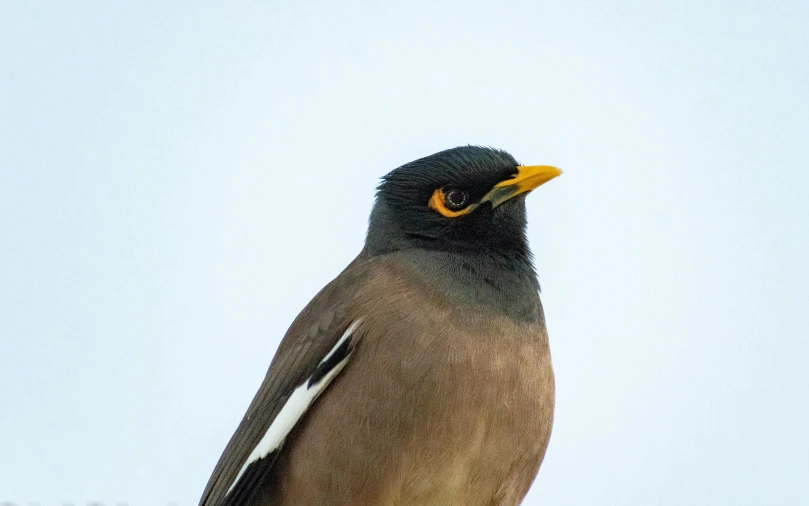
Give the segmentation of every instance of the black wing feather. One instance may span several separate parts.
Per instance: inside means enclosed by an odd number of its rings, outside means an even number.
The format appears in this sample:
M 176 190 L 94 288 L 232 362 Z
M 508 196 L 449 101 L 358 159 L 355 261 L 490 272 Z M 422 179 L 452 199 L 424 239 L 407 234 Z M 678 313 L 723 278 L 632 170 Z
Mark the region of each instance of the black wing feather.
M 326 361 L 320 363 L 338 341 L 354 319 L 347 314 L 350 303 L 365 278 L 365 271 L 356 259 L 341 275 L 324 288 L 296 318 L 278 348 L 263 382 L 236 431 L 231 438 L 216 466 L 202 495 L 199 506 L 247 506 L 277 459 L 277 451 L 251 464 L 240 477 L 235 487 L 230 489 L 239 472 L 294 390 L 310 377 L 320 379 L 344 359 L 357 339 L 357 332 L 344 342 Z

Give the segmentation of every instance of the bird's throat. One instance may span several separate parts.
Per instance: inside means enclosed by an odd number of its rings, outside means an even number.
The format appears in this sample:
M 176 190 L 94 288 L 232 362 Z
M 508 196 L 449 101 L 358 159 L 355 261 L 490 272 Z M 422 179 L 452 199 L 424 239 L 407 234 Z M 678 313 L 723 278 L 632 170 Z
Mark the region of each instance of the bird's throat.
M 503 315 L 518 321 L 537 321 L 543 318 L 539 298 L 539 285 L 533 267 L 527 259 L 487 254 L 458 253 L 443 251 L 419 250 L 406 250 L 394 253 L 410 275 L 418 282 L 427 286 L 450 302 L 467 306 L 483 311 Z

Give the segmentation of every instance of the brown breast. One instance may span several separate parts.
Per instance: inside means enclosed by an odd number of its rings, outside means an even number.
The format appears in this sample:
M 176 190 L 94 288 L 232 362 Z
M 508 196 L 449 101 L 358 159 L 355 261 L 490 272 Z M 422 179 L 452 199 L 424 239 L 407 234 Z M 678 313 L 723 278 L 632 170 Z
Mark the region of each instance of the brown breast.
M 362 337 L 348 366 L 317 402 L 287 442 L 262 503 L 284 505 L 326 504 L 331 505 L 517 505 L 527 492 L 543 458 L 551 430 L 555 389 L 547 336 L 543 323 L 516 323 L 504 317 L 472 311 L 442 298 L 425 286 L 417 285 L 391 265 L 375 270 L 351 312 L 363 318 Z

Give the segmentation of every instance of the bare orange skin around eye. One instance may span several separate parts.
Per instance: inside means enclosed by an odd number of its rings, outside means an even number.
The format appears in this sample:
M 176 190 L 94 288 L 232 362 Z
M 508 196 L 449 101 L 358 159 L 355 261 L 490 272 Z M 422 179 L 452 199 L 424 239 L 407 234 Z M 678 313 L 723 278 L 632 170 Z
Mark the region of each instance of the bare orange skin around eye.
M 475 205 L 471 204 L 465 208 L 458 211 L 452 211 L 445 206 L 445 196 L 443 190 L 440 188 L 434 191 L 429 201 L 428 206 L 448 218 L 455 218 L 466 214 L 470 212 L 474 209 Z

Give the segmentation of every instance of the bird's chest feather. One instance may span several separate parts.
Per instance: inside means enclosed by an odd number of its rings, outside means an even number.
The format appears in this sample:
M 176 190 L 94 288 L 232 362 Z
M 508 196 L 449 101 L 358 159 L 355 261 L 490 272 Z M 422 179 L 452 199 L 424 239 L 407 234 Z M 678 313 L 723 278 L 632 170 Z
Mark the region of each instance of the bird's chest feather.
M 375 408 L 363 411 L 368 426 L 384 434 L 399 452 L 389 462 L 400 469 L 401 481 L 391 483 L 387 491 L 393 504 L 475 504 L 480 497 L 502 497 L 495 504 L 510 504 L 523 494 L 522 484 L 530 482 L 544 454 L 551 428 L 554 391 L 553 376 L 544 324 L 518 324 L 508 320 L 469 313 L 462 315 L 437 312 L 430 318 L 404 318 L 393 316 L 388 321 L 408 327 L 381 334 L 372 342 L 365 342 L 367 355 L 357 358 L 375 363 L 379 382 L 369 387 Z
M 282 488 L 298 499 L 322 490 L 333 501 L 329 504 L 405 505 L 518 505 L 537 471 L 549 439 L 553 414 L 554 383 L 544 322 L 517 322 L 510 318 L 462 308 L 390 281 L 379 295 L 370 290 L 368 298 L 359 302 L 356 312 L 364 317 L 361 329 L 366 329 L 348 365 L 315 405 L 318 416 L 304 419 L 279 467 L 286 468 Z

